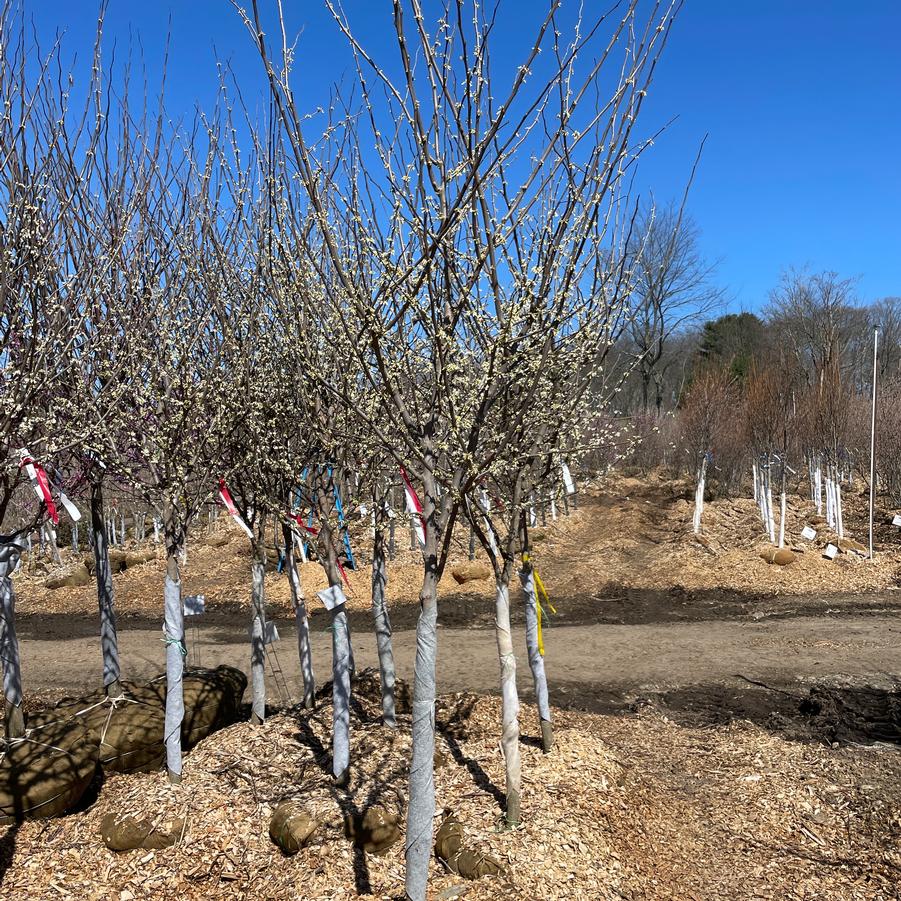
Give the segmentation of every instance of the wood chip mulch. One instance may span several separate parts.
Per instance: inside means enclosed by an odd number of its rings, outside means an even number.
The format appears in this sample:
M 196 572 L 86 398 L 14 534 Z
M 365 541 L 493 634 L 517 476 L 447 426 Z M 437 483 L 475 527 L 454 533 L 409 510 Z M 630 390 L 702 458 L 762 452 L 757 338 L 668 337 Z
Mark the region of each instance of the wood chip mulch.
M 504 864 L 505 876 L 468 883 L 432 862 L 429 899 L 748 899 L 897 899 L 901 868 L 901 753 L 893 745 L 831 747 L 790 741 L 744 722 L 706 729 L 678 726 L 649 709 L 625 718 L 557 712 L 555 751 L 544 756 L 538 745 L 534 710 L 523 707 L 523 826 L 515 831 L 500 830 L 503 764 L 498 745 L 500 711 L 498 699 L 457 694 L 440 699 L 437 713 L 436 826 L 446 808 L 457 815 L 473 848 L 486 851 Z M 240 722 L 204 740 L 185 760 L 183 784 L 171 787 L 164 773 L 108 777 L 87 809 L 56 820 L 28 822 L 0 833 L 0 896 L 12 898 L 145 899 L 331 899 L 403 897 L 403 838 L 381 856 L 358 851 L 343 834 L 343 816 L 375 805 L 402 810 L 408 779 L 409 718 L 401 715 L 396 733 L 379 724 L 378 693 L 372 679 L 359 683 L 352 724 L 353 776 L 347 790 L 335 788 L 328 774 L 331 718 L 327 692 L 315 713 L 292 707 L 269 718 L 262 727 Z M 141 817 L 187 816 L 183 842 L 163 850 L 113 853 L 100 841 L 99 824 L 110 811 L 127 811 Z M 285 858 L 268 837 L 269 816 L 286 797 L 300 799 L 320 824 L 309 846 Z

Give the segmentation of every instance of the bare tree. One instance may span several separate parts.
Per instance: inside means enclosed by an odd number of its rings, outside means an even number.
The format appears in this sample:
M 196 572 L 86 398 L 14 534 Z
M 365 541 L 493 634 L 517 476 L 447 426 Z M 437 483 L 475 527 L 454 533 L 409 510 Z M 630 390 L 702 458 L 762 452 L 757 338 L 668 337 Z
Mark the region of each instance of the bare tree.
M 872 327 L 877 327 L 880 333 L 879 380 L 894 379 L 901 375 L 901 297 L 886 297 L 870 305 L 868 309 L 869 321 L 868 338 L 871 334 Z
M 803 374 L 794 355 L 786 349 L 774 349 L 768 356 L 752 365 L 746 384 L 745 415 L 745 428 L 741 430 L 741 423 L 737 423 L 739 433 L 748 440 L 756 466 L 759 483 L 755 486 L 761 505 L 762 516 L 771 540 L 780 547 L 784 546 L 787 476 L 792 461 L 800 462 L 804 438 L 803 397 Z M 772 506 L 772 473 L 774 465 L 779 478 L 780 514 L 779 536 L 777 541 L 775 530 L 775 518 Z
M 841 279 L 836 272 L 809 274 L 803 270 L 788 270 L 783 275 L 779 286 L 771 292 L 767 310 L 772 326 L 788 340 L 810 384 L 823 381 L 831 367 L 838 366 L 840 371 L 847 372 L 852 363 L 848 352 L 855 340 L 855 334 L 861 324 L 866 325 L 856 304 L 854 279 Z
M 635 274 L 629 334 L 637 359 L 637 373 L 640 381 L 642 410 L 646 412 L 653 407 L 659 417 L 666 401 L 664 389 L 669 372 L 681 359 L 675 339 L 691 327 L 700 324 L 701 320 L 721 303 L 725 292 L 713 284 L 715 265 L 704 260 L 699 247 L 699 229 L 681 207 L 671 204 L 665 207 L 648 206 L 642 209 L 628 246 L 628 251 Z
M 686 467 L 696 481 L 694 532 L 700 532 L 705 490 L 708 479 L 716 478 L 725 494 L 732 488 L 746 458 L 743 436 L 743 401 L 738 381 L 727 367 L 710 365 L 700 372 L 687 390 L 678 418 Z
M 0 102 L 6 111 L 0 122 L 0 474 L 0 643 L 3 655 L 7 733 L 18 736 L 24 727 L 21 711 L 22 694 L 14 622 L 15 595 L 10 577 L 24 545 L 20 539 L 50 518 L 49 537 L 56 561 L 59 557 L 53 525 L 57 516 L 53 499 L 58 489 L 48 474 L 59 472 L 60 455 L 84 439 L 84 423 L 71 394 L 79 356 L 100 351 L 97 335 L 87 326 L 90 318 L 86 297 L 110 267 L 112 247 L 98 247 L 89 267 L 79 268 L 72 244 L 82 210 L 73 194 L 83 189 L 92 169 L 91 155 L 103 129 L 76 104 L 67 72 L 59 59 L 58 45 L 46 53 L 33 45 L 12 2 L 0 7 Z M 41 475 L 43 497 L 36 505 L 27 484 L 30 472 Z M 16 497 L 30 500 L 13 504 Z

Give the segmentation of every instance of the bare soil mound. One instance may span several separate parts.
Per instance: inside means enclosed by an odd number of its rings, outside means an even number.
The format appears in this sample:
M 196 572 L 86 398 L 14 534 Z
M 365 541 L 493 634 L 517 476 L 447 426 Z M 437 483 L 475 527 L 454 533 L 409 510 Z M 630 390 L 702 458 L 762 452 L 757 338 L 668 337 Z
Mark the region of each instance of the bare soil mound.
M 533 558 L 553 598 L 561 600 L 560 621 L 576 622 L 623 607 L 613 621 L 632 621 L 638 606 L 653 604 L 658 616 L 689 601 L 721 608 L 755 599 L 794 596 L 816 599 L 844 595 L 846 604 L 862 593 L 891 591 L 898 588 L 901 571 L 901 533 L 889 524 L 891 510 L 879 509 L 875 561 L 849 549 L 830 561 L 822 555 L 824 547 L 838 538 L 823 523 L 816 523 L 817 538 L 811 543 L 800 537 L 803 527 L 816 520 L 813 503 L 796 492 L 789 496 L 785 541 L 797 558 L 788 566 L 770 566 L 759 554 L 769 546 L 754 500 L 748 497 L 714 499 L 705 505 L 701 535 L 694 535 L 691 528 L 693 487 L 682 481 L 649 477 L 638 479 L 614 474 L 579 494 L 578 507 L 552 521 L 548 515 L 532 532 Z M 244 613 L 248 605 L 250 557 L 246 539 L 230 521 L 221 521 L 212 534 L 200 529 L 191 540 L 182 582 L 185 594 L 205 594 L 209 616 Z M 456 534 L 451 557 L 440 586 L 442 622 L 449 625 L 489 626 L 492 621 L 493 587 L 491 578 L 458 583 L 452 572 L 468 568 L 468 535 Z M 47 589 L 45 572 L 30 572 L 27 563 L 16 576 L 19 615 L 33 614 L 96 617 L 96 592 L 93 584 Z M 119 616 L 160 618 L 163 562 L 142 550 L 141 554 L 149 559 L 113 576 Z M 422 570 L 418 552 L 411 550 L 403 525 L 396 535 L 397 557 L 390 566 L 387 592 L 396 628 L 409 628 L 415 623 Z M 351 535 L 359 569 L 348 571 L 350 613 L 367 614 L 370 602 L 370 535 L 365 523 L 354 522 Z M 844 511 L 847 537 L 866 540 L 866 497 L 848 488 L 845 493 Z M 271 567 L 266 582 L 267 603 L 274 617 L 291 617 L 288 579 Z M 327 586 L 321 567 L 313 561 L 299 567 L 312 614 L 321 611 L 314 593 Z M 63 551 L 62 573 L 75 563 L 71 551 Z M 484 569 L 485 557 L 479 552 L 477 561 Z

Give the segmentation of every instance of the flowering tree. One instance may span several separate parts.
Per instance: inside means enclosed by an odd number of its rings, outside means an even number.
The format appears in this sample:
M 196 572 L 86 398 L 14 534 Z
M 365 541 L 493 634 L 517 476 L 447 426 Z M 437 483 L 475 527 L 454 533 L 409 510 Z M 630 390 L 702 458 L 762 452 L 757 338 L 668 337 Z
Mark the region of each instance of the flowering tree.
M 633 1 L 615 22 L 577 20 L 564 41 L 559 3 L 552 3 L 506 86 L 491 62 L 492 12 L 453 3 L 431 35 L 420 3 L 394 0 L 394 38 L 399 64 L 382 63 L 369 54 L 342 13 L 332 11 L 355 56 L 363 110 L 330 124 L 321 143 L 310 145 L 289 82 L 291 52 L 285 40 L 280 64 L 271 56 L 256 1 L 245 21 L 259 49 L 316 240 L 311 260 L 323 270 L 323 286 L 347 311 L 341 322 L 360 374 L 379 399 L 372 413 L 358 413 L 388 453 L 405 465 L 423 490 L 424 568 L 414 681 L 413 748 L 407 830 L 407 895 L 424 898 L 434 810 L 433 767 L 437 589 L 461 501 L 471 491 L 492 454 L 486 425 L 510 391 L 519 390 L 517 358 L 535 345 L 521 339 L 522 322 L 535 327 L 547 310 L 566 331 L 581 328 L 579 313 L 566 314 L 572 299 L 623 275 L 613 265 L 606 273 L 600 248 L 613 234 L 623 236 L 631 217 L 614 201 L 641 145 L 633 145 L 632 130 L 673 15 L 669 4 L 657 4 L 645 22 Z M 616 65 L 618 78 L 609 99 L 593 104 L 601 75 Z M 506 644 L 499 644 L 506 684 L 513 673 L 512 654 Z M 503 631 L 508 601 L 498 598 L 499 631 Z M 505 746 L 512 750 L 512 728 L 505 731 Z
M 96 243 L 89 267 L 79 266 L 78 238 L 95 225 L 81 223 L 82 201 L 94 168 L 92 154 L 104 132 L 103 124 L 87 114 L 91 106 L 74 110 L 71 90 L 54 73 L 62 70 L 57 47 L 45 55 L 29 43 L 8 2 L 0 10 L 0 101 L 7 112 L 0 122 L 0 374 L 0 623 L 8 735 L 19 735 L 23 729 L 18 652 L 14 624 L 14 593 L 10 577 L 24 546 L 23 538 L 48 517 L 56 521 L 59 486 L 49 474 L 58 474 L 62 454 L 84 440 L 84 423 L 73 400 L 80 357 L 107 350 L 104 338 L 91 328 L 90 296 L 108 276 L 113 250 L 107 242 Z M 33 53 L 39 62 L 31 79 L 23 55 Z M 38 504 L 21 502 L 31 497 L 28 480 L 38 485 Z M 106 401 L 97 397 L 98 411 Z
M 131 386 L 108 444 L 115 456 L 110 465 L 120 480 L 134 486 L 134 491 L 160 519 L 167 558 L 164 585 L 167 668 L 166 741 L 169 778 L 176 783 L 181 777 L 180 727 L 183 716 L 182 678 L 185 650 L 179 562 L 191 520 L 213 492 L 218 455 L 228 423 L 226 399 L 235 344 L 227 329 L 228 286 L 208 236 L 223 223 L 222 208 L 230 202 L 218 181 L 220 159 L 212 142 L 204 152 L 195 135 L 194 151 L 201 158 L 187 157 L 172 134 L 157 158 L 146 156 L 152 187 L 142 208 L 116 302 L 123 320 L 131 324 L 120 353 L 127 383 Z

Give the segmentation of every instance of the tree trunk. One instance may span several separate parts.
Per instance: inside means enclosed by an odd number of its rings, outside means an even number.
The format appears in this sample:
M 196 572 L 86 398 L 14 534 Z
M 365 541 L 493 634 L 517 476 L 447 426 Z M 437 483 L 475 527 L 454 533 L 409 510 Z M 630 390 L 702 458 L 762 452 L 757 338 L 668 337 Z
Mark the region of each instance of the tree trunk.
M 349 712 L 351 688 L 352 657 L 346 607 L 343 603 L 331 611 L 333 667 L 333 775 L 338 785 L 345 785 L 349 778 L 349 757 L 350 731 Z M 321 559 L 330 587 L 341 586 L 342 582 L 332 530 L 326 518 L 322 515 L 319 535 Z
M 349 631 L 345 604 L 332 611 L 333 688 L 333 775 L 337 784 L 341 786 L 346 785 L 349 779 L 349 757 L 350 733 L 349 712 L 351 692 L 351 672 L 352 668 Z
M 170 783 L 181 783 L 182 768 L 181 727 L 184 716 L 183 675 L 186 652 L 183 611 L 178 556 L 183 538 L 173 503 L 169 501 L 166 505 L 163 524 L 167 555 L 166 573 L 164 585 L 165 613 L 164 628 L 166 648 L 166 665 L 167 687 L 164 733 L 168 774 Z
M 541 728 L 542 748 L 546 754 L 553 748 L 553 730 L 544 660 L 538 637 L 538 601 L 532 565 L 526 556 L 520 576 L 524 594 L 526 629 L 526 642 L 529 661 L 534 687 Z
M 48 523 L 47 528 L 48 538 L 50 546 L 52 561 L 57 565 L 61 565 L 62 561 L 58 545 L 58 537 L 56 532 L 52 525 Z
M 6 539 L 0 546 L 0 656 L 3 666 L 3 680 L 5 715 L 5 730 L 7 739 L 19 738 L 25 734 L 25 726 L 22 708 L 22 693 L 20 660 L 15 625 L 15 594 L 11 575 L 15 569 L 25 545 L 21 539 L 17 540 Z
M 817 515 L 822 515 L 823 511 L 823 481 L 821 464 L 819 458 L 817 460 L 815 474 L 816 502 L 816 509 Z
M 396 526 L 396 515 L 389 518 L 389 544 L 388 548 L 389 554 L 389 560 L 394 561 L 396 554 L 396 540 L 395 536 Z
M 496 584 L 495 628 L 500 668 L 500 677 L 502 697 L 502 730 L 501 745 L 505 760 L 506 778 L 506 823 L 509 828 L 517 826 L 520 820 L 521 770 L 519 742 L 520 737 L 519 720 L 519 702 L 516 683 L 516 663 L 512 640 L 509 601 L 509 575 L 506 567 Z
M 282 528 L 285 552 L 285 567 L 290 587 L 297 628 L 299 657 L 304 687 L 303 704 L 306 709 L 314 708 L 315 682 L 313 670 L 308 620 L 304 593 L 297 569 L 294 551 L 294 536 L 290 526 L 284 523 Z
M 385 512 L 383 505 L 376 503 L 375 514 L 376 518 L 372 565 L 372 606 L 378 653 L 381 685 L 383 720 L 384 724 L 390 728 L 396 728 L 395 707 L 395 669 L 392 645 L 392 635 L 385 594 L 387 575 L 384 528 Z
M 410 901 L 425 901 L 429 866 L 432 850 L 433 821 L 435 810 L 434 768 L 437 637 L 437 596 L 438 578 L 433 537 L 427 535 L 427 552 L 425 572 L 420 597 L 420 612 L 417 624 L 412 713 L 412 748 L 405 853 L 406 870 L 405 881 L 406 898 Z
M 834 527 L 837 535 L 842 538 L 840 528 L 841 524 L 840 515 L 840 474 L 836 466 L 834 467 L 832 478 L 833 502 L 833 515 L 835 523 Z
M 771 465 L 768 457 L 765 469 L 765 493 L 767 533 L 771 544 L 775 544 L 776 540 L 774 519 L 772 494 L 771 471 Z
M 658 420 L 662 418 L 662 412 L 663 396 L 662 385 L 655 382 L 655 403 L 656 415 Z
M 265 679 L 265 572 L 266 559 L 265 536 L 265 516 L 260 512 L 255 538 L 251 540 L 252 555 L 251 570 L 252 581 L 251 590 L 251 607 L 252 611 L 251 634 L 251 722 L 257 724 L 264 723 L 266 698 Z
M 641 370 L 641 381 L 642 409 L 643 413 L 647 414 L 650 404 L 650 390 L 649 392 L 651 376 L 649 371 Z
M 107 695 L 116 696 L 121 695 L 120 672 L 112 574 L 109 560 L 108 545 L 104 524 L 102 486 L 100 482 L 93 482 L 91 488 L 90 510 L 100 622 L 100 634 L 103 663 L 103 686 Z

